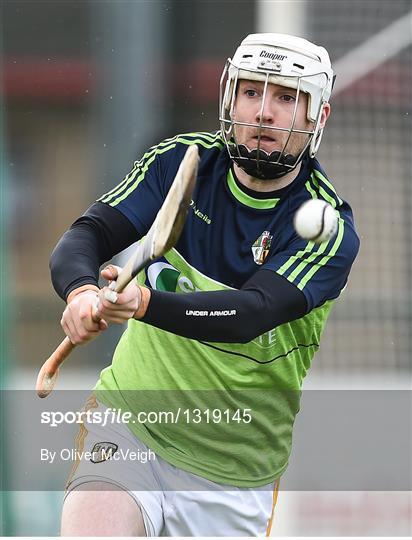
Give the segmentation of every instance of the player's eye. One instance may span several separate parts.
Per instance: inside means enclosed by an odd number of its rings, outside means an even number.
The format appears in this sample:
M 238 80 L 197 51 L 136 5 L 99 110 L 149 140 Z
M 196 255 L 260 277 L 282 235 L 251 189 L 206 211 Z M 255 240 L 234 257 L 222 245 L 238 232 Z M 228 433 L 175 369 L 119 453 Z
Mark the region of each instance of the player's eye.
M 256 97 L 258 94 L 256 90 L 252 89 L 246 89 L 244 93 L 249 97 Z
M 296 98 L 294 97 L 296 96 L 288 95 L 282 95 L 281 98 L 283 101 L 288 102 L 294 102 Z

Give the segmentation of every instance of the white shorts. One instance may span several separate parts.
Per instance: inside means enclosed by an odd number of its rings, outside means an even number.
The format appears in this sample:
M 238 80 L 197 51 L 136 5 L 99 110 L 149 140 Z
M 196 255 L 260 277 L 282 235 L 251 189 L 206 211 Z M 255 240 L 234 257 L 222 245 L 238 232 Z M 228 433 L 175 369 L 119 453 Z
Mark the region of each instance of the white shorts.
M 175 467 L 158 456 L 134 436 L 123 423 L 114 423 L 104 426 L 85 422 L 81 427 L 76 442 L 76 450 L 85 457 L 74 463 L 68 481 L 66 494 L 84 484 L 97 481 L 108 483 L 123 489 L 133 496 L 142 511 L 147 536 L 269 536 L 277 494 L 278 482 L 257 488 L 241 488 L 217 484 L 206 479 Z M 106 407 L 94 401 L 92 407 L 103 411 Z M 88 456 L 85 452 L 91 452 L 93 457 Z

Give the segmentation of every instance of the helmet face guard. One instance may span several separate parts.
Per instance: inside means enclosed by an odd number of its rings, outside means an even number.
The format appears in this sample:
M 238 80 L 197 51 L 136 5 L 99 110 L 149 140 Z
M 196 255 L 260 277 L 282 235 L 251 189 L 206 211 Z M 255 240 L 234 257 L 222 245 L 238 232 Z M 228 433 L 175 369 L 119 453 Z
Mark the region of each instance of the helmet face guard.
M 279 34 L 255 34 L 247 37 L 236 51 L 234 58 L 227 61 L 220 82 L 219 117 L 222 132 L 230 157 L 251 176 L 262 179 L 276 179 L 295 169 L 305 155 L 315 156 L 320 144 L 323 130 L 320 125 L 324 103 L 328 100 L 331 91 L 333 74 L 327 52 L 323 49 L 301 38 Z M 275 84 L 289 88 L 293 88 L 296 92 L 294 109 L 291 118 L 289 127 L 283 127 L 263 124 L 263 113 L 269 84 Z M 239 82 L 243 79 L 263 82 L 263 90 L 258 123 L 247 123 L 235 119 L 235 105 Z M 287 134 L 281 149 L 268 153 L 261 146 L 262 132 L 283 132 Z M 257 147 L 249 148 L 237 139 L 237 125 L 253 128 L 257 134 Z M 296 125 L 296 118 L 299 102 L 305 94 L 307 95 L 307 122 L 303 129 Z M 301 141 L 298 152 L 292 150 L 293 143 L 298 137 Z

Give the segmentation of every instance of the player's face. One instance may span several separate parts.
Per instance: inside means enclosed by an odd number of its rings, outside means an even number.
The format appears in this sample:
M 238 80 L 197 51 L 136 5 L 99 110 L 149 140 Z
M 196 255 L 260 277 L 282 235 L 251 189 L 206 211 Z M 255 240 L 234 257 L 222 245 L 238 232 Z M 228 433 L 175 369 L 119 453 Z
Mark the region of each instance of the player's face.
M 289 136 L 288 132 L 268 128 L 282 128 L 288 129 L 291 127 L 296 101 L 297 92 L 293 89 L 269 83 L 267 87 L 264 105 L 262 111 L 262 102 L 264 90 L 264 83 L 258 81 L 240 80 L 238 86 L 233 114 L 233 120 L 258 125 L 261 121 L 267 128 L 262 128 L 260 140 L 260 147 L 268 153 L 282 150 Z M 234 133 L 238 144 L 244 144 L 250 150 L 257 149 L 258 143 L 259 127 L 241 126 L 235 124 Z M 313 131 L 313 123 L 307 120 L 308 95 L 300 91 L 294 125 L 294 129 Z M 309 135 L 293 132 L 283 152 L 297 156 L 304 148 L 308 140 Z

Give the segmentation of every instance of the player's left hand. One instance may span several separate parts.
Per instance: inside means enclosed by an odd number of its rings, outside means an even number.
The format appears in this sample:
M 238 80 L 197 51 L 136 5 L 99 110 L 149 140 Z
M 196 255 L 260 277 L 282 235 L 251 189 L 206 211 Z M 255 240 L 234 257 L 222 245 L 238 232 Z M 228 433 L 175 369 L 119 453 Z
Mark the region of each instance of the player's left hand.
M 116 293 L 106 286 L 99 291 L 99 305 L 96 315 L 111 323 L 122 324 L 126 322 L 134 316 L 140 305 L 142 294 L 140 288 L 134 278 L 125 288 L 121 293 Z M 110 265 L 101 270 L 101 276 L 109 282 L 116 280 L 121 270 L 120 266 Z

